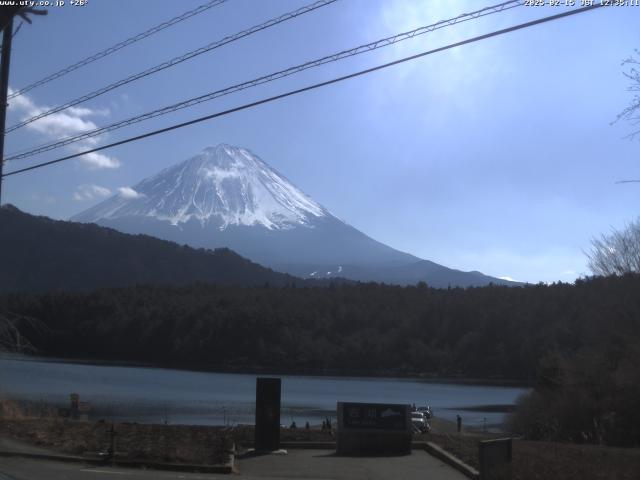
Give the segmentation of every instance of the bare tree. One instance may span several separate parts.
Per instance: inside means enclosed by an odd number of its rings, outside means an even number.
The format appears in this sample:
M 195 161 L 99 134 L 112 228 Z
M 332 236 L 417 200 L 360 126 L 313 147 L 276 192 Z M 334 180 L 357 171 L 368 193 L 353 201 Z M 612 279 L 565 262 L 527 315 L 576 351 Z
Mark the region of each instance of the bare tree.
M 29 340 L 22 332 L 27 329 L 38 334 L 48 333 L 48 329 L 44 324 L 36 319 L 6 311 L 0 311 L 0 351 L 13 351 L 25 353 L 27 352 L 32 353 L 36 351 L 36 349 Z
M 618 114 L 614 123 L 620 120 L 627 120 L 635 127 L 640 124 L 640 50 L 635 50 L 635 54 L 623 61 L 622 65 L 627 68 L 622 74 L 629 79 L 631 83 L 627 90 L 633 94 L 633 97 L 630 104 Z M 634 138 L 640 134 L 640 129 L 635 129 L 629 136 L 629 138 Z
M 640 57 L 640 50 L 635 49 L 635 54 L 626 59 L 622 64 L 626 71 L 623 70 L 623 75 L 629 79 L 631 83 L 627 90 L 633 94 L 633 97 L 630 104 L 618 114 L 612 124 L 617 122 L 623 119 L 629 122 L 635 128 L 626 138 L 633 139 L 640 135 L 640 129 L 636 129 L 640 122 Z M 617 184 L 633 183 L 640 183 L 640 179 L 633 179 L 627 180 L 616 181 Z
M 626 225 L 622 230 L 612 229 L 611 233 L 601 235 L 601 238 L 593 238 L 591 250 L 587 253 L 589 269 L 596 275 L 620 275 L 631 272 L 640 273 L 640 217 Z

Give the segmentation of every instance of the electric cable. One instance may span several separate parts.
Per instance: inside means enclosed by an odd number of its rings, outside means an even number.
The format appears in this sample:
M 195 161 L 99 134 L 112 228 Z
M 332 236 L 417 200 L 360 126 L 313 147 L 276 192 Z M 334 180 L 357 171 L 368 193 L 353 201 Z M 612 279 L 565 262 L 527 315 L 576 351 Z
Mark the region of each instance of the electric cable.
M 26 158 L 74 143 L 153 118 L 164 115 L 208 101 L 240 91 L 277 80 L 303 71 L 388 46 L 429 32 L 517 7 L 522 5 L 522 0 L 511 0 L 469 13 L 462 14 L 448 20 L 444 20 L 406 32 L 387 37 L 376 41 L 310 61 L 251 80 L 170 105 L 76 135 L 58 140 L 52 143 L 44 144 L 22 153 L 13 153 L 4 160 L 12 161 Z
M 605 4 L 596 4 L 537 19 L 447 45 L 366 69 L 294 90 L 229 109 L 201 117 L 185 122 L 149 132 L 88 150 L 2 174 L 2 178 L 55 164 L 87 154 L 96 152 L 164 133 L 215 118 L 223 116 L 305 92 L 384 69 L 433 54 L 508 33 L 581 13 L 603 7 Z
M 188 11 L 125 40 L 81 60 L 24 87 L 12 93 L 7 99 L 13 98 L 68 74 L 69 73 L 100 59 L 105 57 L 117 51 L 185 20 L 224 3 L 229 0 L 211 0 L 193 9 Z
M 339 0 L 320 0 L 313 3 L 249 28 L 189 52 L 110 84 L 92 92 L 40 113 L 11 126 L 5 130 L 5 134 L 12 132 L 37 120 L 85 102 L 125 85 L 169 68 L 230 43 L 304 14 L 333 3 Z

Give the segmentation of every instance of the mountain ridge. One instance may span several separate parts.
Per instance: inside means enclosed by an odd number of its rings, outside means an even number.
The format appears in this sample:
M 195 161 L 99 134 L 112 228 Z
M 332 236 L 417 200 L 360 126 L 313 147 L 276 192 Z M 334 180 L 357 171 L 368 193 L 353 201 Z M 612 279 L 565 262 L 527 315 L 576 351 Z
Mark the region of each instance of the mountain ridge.
M 451 269 L 397 250 L 374 239 L 333 215 L 330 211 L 307 195 L 250 150 L 225 144 L 208 147 L 195 156 L 167 168 L 135 185 L 130 196 L 115 195 L 72 217 L 73 221 L 92 222 L 128 233 L 142 233 L 199 248 L 229 248 L 262 265 L 303 278 L 333 278 L 338 273 L 347 279 L 403 284 L 412 284 L 422 281 L 436 287 L 461 286 L 481 286 L 489 283 L 515 285 L 508 281 L 482 274 Z
M 97 225 L 63 221 L 28 214 L 11 205 L 3 205 L 0 209 L 0 242 L 4 248 L 0 250 L 0 292 L 38 292 L 54 290 L 92 290 L 97 288 L 130 286 L 142 284 L 179 286 L 202 282 L 223 285 L 248 286 L 307 284 L 304 280 L 263 267 L 242 257 L 229 249 L 208 250 L 198 249 L 141 234 L 131 235 Z

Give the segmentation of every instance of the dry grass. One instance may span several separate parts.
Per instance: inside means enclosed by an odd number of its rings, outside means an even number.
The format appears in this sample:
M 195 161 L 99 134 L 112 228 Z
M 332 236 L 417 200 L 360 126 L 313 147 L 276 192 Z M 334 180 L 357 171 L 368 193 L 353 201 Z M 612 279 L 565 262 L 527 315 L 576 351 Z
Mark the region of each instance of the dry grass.
M 580 445 L 560 443 L 513 440 L 513 480 L 640 480 L 640 448 L 619 448 L 590 445 Z M 478 443 L 482 439 L 497 438 L 494 436 L 475 434 L 434 434 L 426 435 L 424 439 L 432 441 L 473 467 L 479 470 Z
M 204 464 L 221 464 L 227 462 L 227 454 L 233 447 L 233 443 L 252 442 L 254 437 L 254 428 L 249 426 L 232 428 L 184 425 L 158 425 L 130 423 L 115 423 L 113 427 L 115 432 L 114 438 L 116 455 L 124 458 L 170 462 Z M 47 448 L 62 453 L 81 455 L 109 451 L 111 444 L 111 423 L 103 421 L 93 422 L 84 422 L 58 417 L 56 409 L 39 404 L 18 403 L 0 398 L 0 435 L 23 441 L 35 446 Z M 282 430 L 281 441 L 333 441 L 332 431 L 299 428 L 295 430 Z
M 50 406 L 42 402 L 16 402 L 6 398 L 0 397 L 0 419 L 13 419 L 42 418 L 40 417 L 52 418 L 57 416 L 57 409 Z
M 515 440 L 513 452 L 513 480 L 640 480 L 640 448 L 627 449 L 597 446 Z M 208 464 L 223 464 L 226 459 L 225 450 L 229 450 L 234 441 L 238 444 L 253 442 L 254 427 L 239 427 L 233 428 L 174 425 L 150 425 L 130 423 L 115 423 L 116 449 L 119 455 L 131 458 L 161 461 Z M 57 418 L 43 405 L 19 405 L 0 398 L 0 434 L 61 452 L 79 454 L 89 452 L 106 451 L 109 447 L 111 424 L 106 422 L 86 423 Z M 433 433 L 417 436 L 415 440 L 432 441 L 473 467 L 478 468 L 478 441 L 495 437 L 500 436 L 469 432 L 457 433 L 448 421 L 434 421 Z M 331 431 L 304 428 L 295 430 L 281 430 L 281 441 L 322 442 L 335 440 Z
M 18 419 L 25 418 L 27 415 L 23 407 L 17 403 L 12 401 L 5 398 L 0 398 L 0 419 Z
M 114 426 L 116 455 L 123 458 L 176 463 L 215 464 L 227 463 L 227 452 L 232 449 L 233 439 L 223 427 L 186 426 L 180 425 L 153 425 L 129 423 L 116 423 Z M 62 453 L 77 454 L 89 454 L 106 451 L 110 448 L 111 424 L 104 422 L 86 423 L 65 419 L 47 418 L 27 419 L 16 420 L 0 420 L 0 435 L 24 441 L 37 446 L 49 448 Z
M 640 448 L 619 448 L 590 445 L 580 445 L 553 443 L 548 442 L 514 441 L 514 480 L 636 480 L 640 479 Z

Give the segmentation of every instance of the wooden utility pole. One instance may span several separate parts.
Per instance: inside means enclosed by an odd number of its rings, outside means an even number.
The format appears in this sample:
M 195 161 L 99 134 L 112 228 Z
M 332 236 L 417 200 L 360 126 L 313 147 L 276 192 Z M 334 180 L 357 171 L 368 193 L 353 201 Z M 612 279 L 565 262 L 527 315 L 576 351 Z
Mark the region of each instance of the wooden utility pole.
M 6 119 L 7 100 L 9 81 L 9 75 L 11 47 L 13 32 L 13 18 L 12 16 L 4 26 L 2 48 L 0 66 L 0 206 L 2 198 L 2 178 L 4 162 L 4 143 Z

